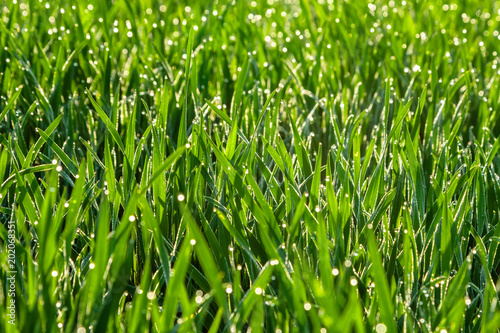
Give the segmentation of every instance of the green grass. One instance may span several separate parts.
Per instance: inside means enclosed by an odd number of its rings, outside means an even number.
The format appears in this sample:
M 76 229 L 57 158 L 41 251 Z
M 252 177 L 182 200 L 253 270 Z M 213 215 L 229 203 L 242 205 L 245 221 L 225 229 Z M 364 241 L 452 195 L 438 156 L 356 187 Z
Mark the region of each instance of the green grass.
M 500 243 L 500 94 L 500 2 L 490 0 L 447 3 L 440 0 L 374 1 L 287 0 L 247 1 L 188 1 L 124 1 L 2 1 L 0 17 L 0 240 L 1 332 L 194 332 L 499 332 Z M 8 221 L 16 223 L 16 327 L 7 323 Z

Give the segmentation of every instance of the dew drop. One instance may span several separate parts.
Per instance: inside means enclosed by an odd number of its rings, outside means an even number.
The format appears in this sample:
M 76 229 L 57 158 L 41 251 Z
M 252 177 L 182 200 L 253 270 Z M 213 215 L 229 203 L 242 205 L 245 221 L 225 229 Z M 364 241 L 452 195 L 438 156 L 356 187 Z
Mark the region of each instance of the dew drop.
M 379 333 L 385 333 L 387 331 L 387 327 L 384 324 L 380 323 L 378 324 L 377 324 L 376 328 L 376 332 Z

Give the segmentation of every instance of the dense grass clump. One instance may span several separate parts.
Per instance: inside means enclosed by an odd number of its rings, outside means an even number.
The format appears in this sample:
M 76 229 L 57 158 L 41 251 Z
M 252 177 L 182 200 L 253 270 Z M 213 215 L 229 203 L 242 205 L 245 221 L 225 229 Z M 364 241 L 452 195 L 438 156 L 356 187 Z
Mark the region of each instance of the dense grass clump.
M 446 2 L 439 0 L 378 1 L 310 0 L 224 1 L 106 0 L 99 1 L 17 0 L 2 2 L 0 17 L 0 264 L 1 332 L 362 332 L 497 332 L 499 327 L 500 243 L 500 94 L 500 2 L 491 0 Z M 9 303 L 15 301 L 16 325 L 9 324 Z M 15 260 L 9 261 L 8 240 L 15 244 Z M 15 293 L 11 296 L 9 277 L 15 271 Z

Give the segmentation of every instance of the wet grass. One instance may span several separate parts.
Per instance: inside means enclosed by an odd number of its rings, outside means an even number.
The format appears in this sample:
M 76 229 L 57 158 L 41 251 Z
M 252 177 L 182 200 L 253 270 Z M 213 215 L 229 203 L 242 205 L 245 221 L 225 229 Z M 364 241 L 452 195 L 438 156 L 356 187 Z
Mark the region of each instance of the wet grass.
M 461 1 L 451 4 L 440 1 L 209 1 L 108 1 L 82 2 L 3 1 L 0 18 L 0 215 L 2 332 L 170 332 L 373 332 L 497 332 L 500 325 L 498 304 L 499 278 L 500 139 L 499 51 L 500 4 L 496 1 Z M 16 327 L 7 323 L 9 261 L 7 249 L 9 221 L 15 221 Z

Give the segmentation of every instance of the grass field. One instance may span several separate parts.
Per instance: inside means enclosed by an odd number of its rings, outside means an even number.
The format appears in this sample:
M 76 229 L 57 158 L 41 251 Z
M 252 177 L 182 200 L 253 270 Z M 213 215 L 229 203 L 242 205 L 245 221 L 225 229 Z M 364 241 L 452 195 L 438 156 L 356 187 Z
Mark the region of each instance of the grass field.
M 444 0 L 373 1 L 337 0 L 198 1 L 118 0 L 87 1 L 39 0 L 4 0 L 0 6 L 0 276 L 1 332 L 376 332 L 499 332 L 500 322 L 500 156 L 500 1 Z

